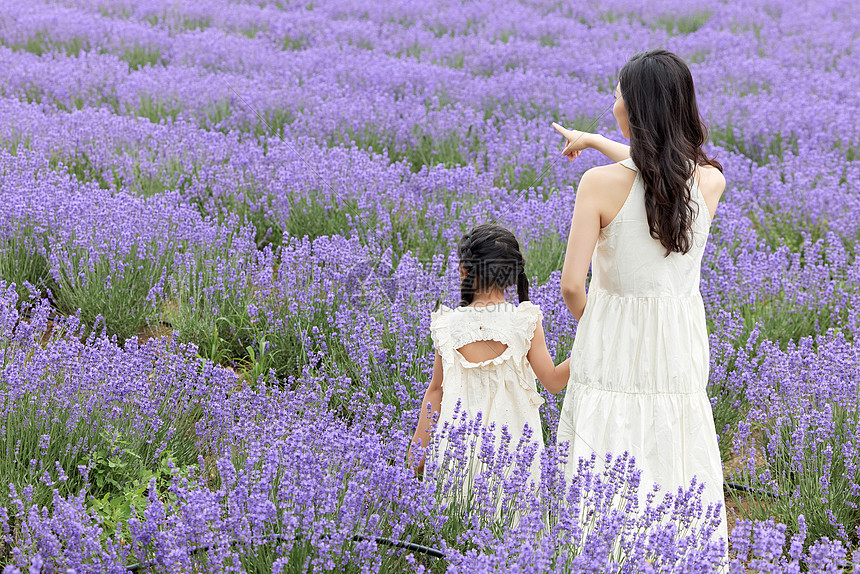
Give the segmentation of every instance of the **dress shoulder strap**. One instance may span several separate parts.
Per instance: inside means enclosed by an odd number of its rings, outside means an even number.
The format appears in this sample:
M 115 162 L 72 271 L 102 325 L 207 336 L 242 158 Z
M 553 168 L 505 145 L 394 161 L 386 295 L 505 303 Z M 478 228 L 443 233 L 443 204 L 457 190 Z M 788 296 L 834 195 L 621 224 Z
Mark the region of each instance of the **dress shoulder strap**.
M 621 161 L 617 163 L 635 171 L 639 171 L 632 159 L 628 157 Z

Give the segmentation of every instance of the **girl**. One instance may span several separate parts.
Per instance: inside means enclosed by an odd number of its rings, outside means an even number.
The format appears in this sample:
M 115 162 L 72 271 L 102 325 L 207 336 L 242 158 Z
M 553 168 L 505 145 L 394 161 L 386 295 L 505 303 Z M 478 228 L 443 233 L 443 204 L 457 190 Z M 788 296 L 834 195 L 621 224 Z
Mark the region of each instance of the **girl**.
M 618 163 L 587 170 L 579 184 L 561 280 L 562 295 L 570 311 L 579 321 L 571 356 L 574 366 L 560 417 L 557 441 L 571 443 L 566 475 L 573 476 L 579 457 L 630 452 L 642 471 L 640 494 L 643 498 L 653 482 L 669 492 L 689 485 L 694 476 L 706 485 L 702 502 L 721 505 L 718 535 L 726 539 L 722 467 L 713 417 L 706 389 L 709 373 L 709 350 L 704 307 L 699 289 L 700 267 L 711 221 L 725 186 L 721 165 L 701 150 L 708 133 L 699 116 L 692 77 L 686 63 L 665 49 L 637 54 L 621 69 L 613 113 L 630 146 L 555 125 L 568 141 L 563 153 L 572 159 L 591 146 Z M 593 274 L 586 297 L 585 281 L 590 264 Z
M 431 333 L 436 351 L 431 382 L 422 402 L 423 407 L 412 444 L 423 451 L 428 445 L 434 427 L 442 428 L 445 423 L 453 423 L 457 407 L 472 419 L 480 413 L 484 425 L 495 423 L 496 435 L 506 425 L 512 437 L 511 444 L 516 446 L 527 423 L 542 446 L 541 424 L 538 408 L 544 401 L 536 390 L 535 379 L 539 379 L 546 389 L 554 394 L 563 389 L 569 377 L 569 359 L 555 367 L 546 345 L 540 308 L 528 301 L 528 283 L 518 242 L 511 232 L 496 224 L 484 224 L 476 227 L 462 237 L 458 246 L 461 292 L 460 305 L 455 310 L 444 306 L 431 314 Z M 519 306 L 506 302 L 504 290 L 513 285 L 517 286 Z M 419 473 L 424 471 L 424 455 L 415 461 L 410 447 L 409 460 Z M 435 454 L 440 463 L 445 457 L 445 444 L 435 444 Z

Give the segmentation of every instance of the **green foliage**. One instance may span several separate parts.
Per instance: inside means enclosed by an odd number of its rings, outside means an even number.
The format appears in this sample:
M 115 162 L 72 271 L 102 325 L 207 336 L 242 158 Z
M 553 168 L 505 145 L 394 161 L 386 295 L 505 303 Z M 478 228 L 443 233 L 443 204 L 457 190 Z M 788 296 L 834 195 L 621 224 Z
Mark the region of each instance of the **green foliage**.
M 92 249 L 79 246 L 71 242 L 61 248 L 55 301 L 58 311 L 65 314 L 73 314 L 79 309 L 83 323 L 91 328 L 97 326 L 101 319 L 108 335 L 116 335 L 119 341 L 123 341 L 136 334 L 149 324 L 157 315 L 157 302 L 151 294 L 153 289 L 170 271 L 176 246 L 172 244 L 162 249 L 154 239 L 149 245 L 132 244 L 127 253 L 94 253 Z
M 531 165 L 522 165 L 519 163 L 503 163 L 496 170 L 496 174 L 494 178 L 494 185 L 501 188 L 514 189 L 523 191 L 537 187 L 541 187 L 543 182 L 543 177 L 551 164 L 546 159 L 539 168 Z
M 411 141 L 402 143 L 393 141 L 391 137 L 372 126 L 367 126 L 361 131 L 349 129 L 343 133 L 334 135 L 329 138 L 329 145 L 354 145 L 361 149 L 366 149 L 378 154 L 386 154 L 392 162 L 407 161 L 412 171 L 417 173 L 425 167 L 441 165 L 448 167 L 468 165 L 482 152 L 486 151 L 486 147 L 470 125 L 465 134 L 451 133 L 443 137 L 433 136 L 424 133 L 416 127 Z
M 430 48 L 419 45 L 417 41 L 409 46 L 404 50 L 400 51 L 395 54 L 399 58 L 404 56 L 418 59 L 420 58 L 420 54 L 424 52 L 429 50 Z
M 433 63 L 437 63 L 444 66 L 455 69 L 461 69 L 464 67 L 465 57 L 465 53 L 460 52 L 443 58 L 439 60 L 434 60 Z
M 284 232 L 294 237 L 307 237 L 312 240 L 320 236 L 348 235 L 354 222 L 361 216 L 371 219 L 363 224 L 369 229 L 375 228 L 373 213 L 360 212 L 357 202 L 353 199 L 336 200 L 321 193 L 310 193 L 305 195 L 294 195 L 290 197 L 290 212 L 283 225 Z
M 860 160 L 860 144 L 855 142 L 839 140 L 834 148 L 845 154 L 847 161 L 852 162 Z M 842 182 L 843 183 L 848 181 L 843 175 Z
M 102 189 L 114 189 L 119 190 L 121 187 L 121 181 L 119 177 L 114 174 L 110 175 L 111 179 L 109 180 L 103 169 L 93 164 L 89 156 L 86 152 L 77 152 L 72 155 L 61 155 L 55 152 L 51 158 L 50 164 L 52 168 L 59 170 L 61 169 L 81 182 L 91 182 L 95 183 Z
M 135 115 L 149 119 L 152 123 L 160 123 L 167 120 L 174 120 L 180 115 L 180 108 L 175 104 L 156 100 L 151 96 L 147 94 L 141 94 L 139 98 L 140 104 L 136 109 L 132 110 Z
M 193 259 L 178 267 L 171 278 L 171 293 L 177 298 L 165 313 L 165 318 L 172 324 L 180 342 L 192 342 L 197 345 L 201 354 L 217 364 L 224 364 L 230 357 L 230 333 L 226 330 L 220 331 L 218 321 L 219 316 L 225 316 L 223 324 L 228 314 L 235 313 L 254 301 L 253 290 L 249 285 L 232 281 L 224 282 L 223 277 L 230 278 L 244 267 L 251 264 L 246 253 L 231 258 L 227 269 L 219 269 L 214 254 L 198 248 L 193 253 Z M 229 253 L 231 245 L 229 241 L 220 248 Z
M 32 145 L 32 142 L 29 135 L 22 135 L 17 133 L 12 135 L 7 139 L 0 138 L 0 146 L 8 149 L 10 154 L 17 155 L 19 148 L 30 149 Z
M 625 23 L 630 26 L 642 24 L 643 22 L 641 16 L 631 13 L 620 13 L 610 9 L 609 11 L 603 12 L 600 16 L 601 21 L 608 23 Z M 582 22 L 586 24 L 588 22 Z
M 80 38 L 73 38 L 67 41 L 60 42 L 53 40 L 44 32 L 37 32 L 24 42 L 14 43 L 0 40 L 0 44 L 4 45 L 16 51 L 23 51 L 31 53 L 37 56 L 41 56 L 48 53 L 61 53 L 71 57 L 76 57 L 90 49 L 89 43 L 86 39 Z
M 775 250 L 782 246 L 788 247 L 792 252 L 800 253 L 807 241 L 816 242 L 824 238 L 829 230 L 828 221 L 821 219 L 813 221 L 806 213 L 792 213 L 784 211 L 765 203 L 760 214 L 753 211 L 748 211 L 748 216 L 757 232 L 771 250 Z
M 49 51 L 49 40 L 41 33 L 37 33 L 22 44 L 18 46 L 21 50 L 40 56 Z
M 269 109 L 262 112 L 263 120 L 254 124 L 251 130 L 258 137 L 269 136 L 284 137 L 284 128 L 292 124 L 296 119 L 296 113 L 290 109 L 282 108 L 276 109 Z M 300 106 L 297 111 L 302 111 Z
M 81 52 L 87 52 L 90 48 L 89 43 L 87 40 L 79 38 L 73 38 L 73 39 L 62 43 L 59 47 L 63 51 L 70 57 L 75 57 L 79 56 Z
M 301 352 L 301 342 L 291 329 L 285 329 L 283 333 L 277 333 L 265 312 L 268 308 L 266 298 L 246 276 L 246 270 L 260 267 L 262 255 L 247 250 L 235 252 L 226 270 L 215 254 L 199 250 L 194 254 L 194 259 L 179 268 L 172 279 L 172 291 L 177 298 L 165 314 L 177 333 L 179 342 L 194 342 L 202 356 L 218 364 L 240 368 L 251 384 L 274 368 L 280 377 L 296 373 L 305 362 L 305 353 Z M 299 319 L 291 316 L 280 315 L 290 324 Z M 230 250 L 229 241 L 222 249 Z
M 447 167 L 469 164 L 472 157 L 485 148 L 477 136 L 472 134 L 472 125 L 463 138 L 455 134 L 451 134 L 441 139 L 424 134 L 416 134 L 417 140 L 412 146 L 400 151 L 395 151 L 392 158 L 396 161 L 403 159 L 409 162 L 413 170 L 417 172 L 424 166 L 430 167 L 441 164 Z
M 50 266 L 48 262 L 48 246 L 46 234 L 36 231 L 32 225 L 24 224 L 17 224 L 11 221 L 6 221 L 8 235 L 0 240 L 0 278 L 8 284 L 14 282 L 18 296 L 19 304 L 28 299 L 30 293 L 24 283 L 30 283 L 36 290 L 40 297 L 46 297 L 49 291 L 56 294 L 57 287 L 50 273 Z
M 442 24 L 428 26 L 427 29 L 433 34 L 436 39 L 449 35 L 453 37 L 455 36 L 455 31 Z
M 690 64 L 699 64 L 704 62 L 710 54 L 710 49 L 701 49 L 692 52 L 686 55 L 685 60 Z
M 276 217 L 266 210 L 274 200 L 270 197 L 266 197 L 261 203 L 262 207 L 258 208 L 251 208 L 247 203 L 232 212 L 239 215 L 239 221 L 241 225 L 249 224 L 253 226 L 255 230 L 255 242 L 258 248 L 262 248 L 268 246 L 279 247 L 283 242 L 285 229 L 283 224 Z
M 201 129 L 216 130 L 225 133 L 231 133 L 252 134 L 262 140 L 265 154 L 268 144 L 266 140 L 269 136 L 283 138 L 286 128 L 296 120 L 296 114 L 302 110 L 302 106 L 298 106 L 294 109 L 284 108 L 273 108 L 261 110 L 252 109 L 245 110 L 245 102 L 234 103 L 230 100 L 223 100 L 211 103 L 207 109 L 198 119 L 198 124 Z M 246 111 L 251 112 L 244 119 L 241 113 Z M 238 106 L 240 116 L 236 116 L 236 106 Z
M 119 58 L 119 59 L 128 63 L 130 70 L 138 70 L 147 66 L 163 66 L 165 61 L 159 48 L 153 48 L 136 44 L 135 46 L 125 48 Z
M 256 23 L 251 23 L 250 27 L 241 29 L 240 28 L 239 33 L 248 38 L 252 39 L 256 37 L 260 30 L 260 29 Z
M 758 426 L 766 442 L 760 450 L 763 460 L 754 473 L 747 468 L 741 470 L 741 479 L 757 491 L 742 494 L 746 516 L 755 520 L 766 520 L 770 518 L 787 525 L 790 533 L 798 531 L 798 515 L 804 515 L 809 541 L 823 538 L 838 539 L 856 542 L 856 532 L 843 533 L 837 525 L 855 525 L 860 523 L 859 498 L 856 486 L 860 482 L 859 461 L 853 441 L 860 430 L 860 416 L 854 408 L 850 411 L 837 404 L 832 404 L 821 414 L 834 424 L 834 432 L 818 433 L 808 427 L 809 420 L 798 420 L 800 415 L 783 415 Z M 802 451 L 802 461 L 793 460 L 798 450 Z M 810 405 L 810 410 L 821 410 L 823 405 Z M 807 431 L 799 435 L 797 429 L 802 427 Z
M 132 168 L 133 177 L 132 181 L 117 181 L 117 190 L 123 185 L 145 197 L 149 197 L 169 190 L 182 191 L 186 189 L 193 175 L 197 173 L 197 165 L 188 171 L 179 159 L 171 159 L 161 165 L 158 173 L 144 172 L 139 161 Z
M 197 18 L 186 15 L 180 15 L 178 22 L 178 27 L 183 30 L 189 31 L 196 30 L 204 30 L 210 27 L 212 23 L 211 17 L 201 17 Z
M 229 100 L 222 100 L 209 105 L 200 122 L 202 128 L 206 129 L 219 128 L 225 132 L 230 132 L 229 128 L 220 127 L 224 121 L 232 117 L 232 108 Z
M 667 16 L 657 19 L 655 29 L 664 29 L 670 35 L 687 35 L 696 32 L 710 20 L 711 16 L 711 12 L 707 11 L 698 11 L 689 15 L 681 16 Z
M 296 51 L 306 49 L 309 45 L 308 37 L 303 34 L 294 38 L 289 36 L 284 37 L 281 42 L 281 49 L 285 51 Z
M 66 493 L 78 491 L 83 485 L 83 479 L 76 467 L 88 465 L 89 451 L 96 447 L 98 437 L 89 433 L 90 425 L 78 425 L 70 429 L 63 428 L 70 413 L 61 410 L 47 417 L 42 400 L 36 396 L 20 397 L 14 404 L 9 405 L 2 415 L 4 432 L 3 443 L 4 452 L 0 460 L 0 479 L 6 485 L 14 485 L 18 493 L 29 484 L 34 486 L 33 501 L 40 505 L 51 505 L 51 491 L 38 479 L 42 471 L 47 471 L 55 480 L 57 476 L 55 468 L 46 461 L 57 461 L 69 478 L 62 485 Z M 0 500 L 3 506 L 9 506 L 9 489 L 0 489 Z M 44 436 L 52 440 L 44 447 Z M 54 440 L 54 436 L 63 437 L 63 441 Z
M 312 322 L 299 314 L 283 318 L 284 325 L 273 325 L 264 313 L 266 302 L 259 297 L 251 287 L 247 291 L 235 290 L 236 299 L 230 299 L 222 293 L 214 292 L 206 298 L 204 294 L 193 300 L 185 293 L 171 317 L 179 341 L 195 343 L 203 357 L 226 366 L 237 368 L 248 384 L 255 384 L 261 376 L 267 376 L 271 370 L 279 378 L 300 374 L 308 359 L 303 335 L 312 324 L 325 324 L 324 315 L 316 316 Z M 253 305 L 263 308 L 260 313 L 252 315 L 249 310 Z
M 144 522 L 144 512 L 150 504 L 149 493 L 154 488 L 154 494 L 169 501 L 175 501 L 175 495 L 168 490 L 171 480 L 175 475 L 184 476 L 193 473 L 194 465 L 178 467 L 171 452 L 163 452 L 155 464 L 144 464 L 140 456 L 128 447 L 126 440 L 109 445 L 113 448 L 102 448 L 93 453 L 90 459 L 90 493 L 104 493 L 99 496 L 91 496 L 87 503 L 88 507 L 95 513 L 103 529 L 101 537 L 104 541 L 119 527 L 127 540 L 131 539 L 128 523 L 132 517 Z
M 403 209 L 396 209 L 391 212 L 392 231 L 391 242 L 395 263 L 406 253 L 413 253 L 421 260 L 429 260 L 435 255 L 448 252 L 451 248 L 449 240 L 445 238 L 442 227 L 434 224 L 429 220 L 428 209 L 424 207 L 411 213 Z M 459 198 L 449 195 L 439 201 L 446 203 L 446 211 L 451 217 L 451 226 L 456 229 L 459 236 L 478 222 L 464 216 L 468 206 L 472 204 L 475 198 L 464 197 Z M 367 235 L 372 236 L 368 230 Z
M 516 36 L 516 32 L 513 30 L 502 30 L 496 36 L 495 40 L 504 44 L 507 44 L 510 39 L 511 38 Z
M 722 462 L 728 461 L 732 456 L 732 440 L 740 422 L 746 419 L 749 411 L 750 406 L 742 390 L 724 380 L 717 380 L 712 376 L 707 386 L 708 397 L 711 401 L 714 423 L 719 439 L 718 444 Z M 729 372 L 734 370 L 734 357 L 720 357 L 729 362 L 724 369 Z
M 831 328 L 837 328 L 845 324 L 848 314 L 847 310 L 835 310 L 828 305 L 820 309 L 807 308 L 798 302 L 798 294 L 794 292 L 787 292 L 783 290 L 775 294 L 762 296 L 754 302 L 737 305 L 736 311 L 743 318 L 746 332 L 750 332 L 756 325 L 760 326 L 762 336 L 768 339 L 779 343 L 784 349 L 789 342 L 827 332 Z
M 122 503 L 113 502 L 116 497 L 136 491 L 144 481 L 162 476 L 167 454 L 156 459 L 156 450 L 163 444 L 179 466 L 186 466 L 197 462 L 194 427 L 200 416 L 199 407 L 188 412 L 179 412 L 170 396 L 164 396 L 158 408 L 158 420 L 163 421 L 162 426 L 150 437 L 141 436 L 136 429 L 138 415 L 133 404 L 123 404 L 121 413 L 114 413 L 110 405 L 110 416 L 95 402 L 96 407 L 85 417 L 73 415 L 68 405 L 59 405 L 42 396 L 28 395 L 5 399 L 1 417 L 3 432 L 2 447 L 5 451 L 0 458 L 0 479 L 5 485 L 13 484 L 19 493 L 27 485 L 33 486 L 33 503 L 51 507 L 53 489 L 57 488 L 62 496 L 78 493 L 86 482 L 78 466 L 88 468 L 89 492 L 121 517 Z M 5 488 L 0 491 L 0 504 L 9 505 L 9 490 Z M 45 484 L 41 478 L 46 473 L 54 481 L 53 487 Z M 89 396 L 79 391 L 79 403 L 88 404 Z M 61 482 L 55 461 L 68 478 Z M 45 373 L 45 377 L 61 377 L 66 375 Z
M 82 96 L 73 96 L 70 105 L 59 101 L 55 101 L 56 106 L 61 110 L 66 112 L 70 112 L 74 110 L 82 110 L 88 103 L 86 98 Z
M 43 94 L 39 88 L 31 84 L 26 88 L 21 91 L 25 100 L 29 103 L 34 103 L 41 104 L 43 101 Z
M 374 44 L 370 41 L 365 39 L 361 39 L 354 41 L 350 38 L 349 44 L 361 49 L 370 51 L 374 49 Z
M 107 18 L 118 17 L 122 19 L 129 19 L 130 15 L 129 9 L 125 7 L 120 7 L 108 6 L 100 5 L 97 10 L 99 14 Z
M 339 235 L 358 238 L 365 245 L 376 245 L 381 240 L 392 249 L 395 265 L 405 253 L 412 253 L 422 260 L 426 260 L 450 248 L 449 241 L 444 234 L 445 229 L 431 221 L 430 206 L 415 206 L 392 201 L 367 209 L 361 208 L 355 199 L 346 198 L 333 201 L 321 193 L 311 193 L 301 196 L 292 196 L 289 201 L 291 206 L 289 216 L 284 220 L 282 230 L 290 237 L 307 237 L 312 240 L 319 237 Z M 475 222 L 464 218 L 463 214 L 478 198 L 465 196 L 454 191 L 439 190 L 431 204 L 443 206 L 462 233 Z M 385 237 L 380 237 L 379 230 L 381 226 L 386 232 Z
M 748 157 L 761 166 L 770 163 L 772 156 L 782 160 L 786 151 L 798 152 L 798 141 L 796 136 L 792 135 L 786 137 L 779 133 L 775 133 L 770 140 L 763 142 L 747 140 L 740 131 L 729 121 L 723 126 L 713 126 L 710 130 L 710 138 L 712 142 Z
M 542 285 L 546 283 L 551 274 L 562 269 L 567 242 L 567 238 L 559 234 L 551 233 L 538 239 L 529 241 L 524 251 L 524 256 L 527 274 L 534 285 Z
M 265 154 L 268 150 L 268 137 L 284 138 L 285 128 L 295 122 L 298 114 L 304 108 L 300 105 L 294 109 L 280 108 L 258 110 L 253 114 L 252 118 L 245 122 L 233 122 L 237 124 L 230 128 L 221 128 L 225 133 L 229 131 L 253 134 L 261 141 Z

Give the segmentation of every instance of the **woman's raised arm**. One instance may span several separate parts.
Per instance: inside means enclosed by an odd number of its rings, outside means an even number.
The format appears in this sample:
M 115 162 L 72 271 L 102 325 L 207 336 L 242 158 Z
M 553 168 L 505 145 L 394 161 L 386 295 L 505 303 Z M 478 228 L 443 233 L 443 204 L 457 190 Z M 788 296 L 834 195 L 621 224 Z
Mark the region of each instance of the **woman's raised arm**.
M 571 160 L 579 156 L 582 150 L 589 148 L 595 149 L 603 154 L 615 163 L 619 162 L 630 157 L 630 146 L 609 139 L 604 136 L 597 134 L 568 129 L 556 123 L 552 123 L 553 127 L 566 138 L 567 142 L 561 154 L 567 156 Z

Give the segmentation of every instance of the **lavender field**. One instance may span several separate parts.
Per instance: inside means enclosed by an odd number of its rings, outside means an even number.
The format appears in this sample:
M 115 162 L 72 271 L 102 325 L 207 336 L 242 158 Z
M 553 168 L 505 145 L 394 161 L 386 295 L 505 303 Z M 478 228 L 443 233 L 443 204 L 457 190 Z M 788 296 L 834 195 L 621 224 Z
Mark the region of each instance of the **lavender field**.
M 37 0 L 0 3 L 0 519 L 3 572 L 715 572 L 811 572 L 860 571 L 860 45 L 860 9 L 849 0 L 676 0 L 363 2 L 356 0 Z M 567 448 L 554 442 L 563 396 L 542 392 L 545 452 L 482 453 L 490 469 L 476 480 L 473 497 L 451 497 L 462 477 L 416 476 L 404 460 L 433 364 L 430 310 L 459 300 L 456 241 L 470 226 L 492 220 L 508 226 L 523 243 L 526 266 L 556 363 L 567 357 L 577 327 L 560 296 L 559 278 L 578 180 L 587 169 L 608 161 L 593 150 L 568 163 L 552 121 L 622 140 L 610 111 L 619 68 L 636 52 L 657 47 L 673 50 L 690 64 L 715 153 L 729 182 L 705 251 L 701 287 L 709 323 L 711 358 L 709 390 L 723 458 L 731 527 L 727 558 L 694 483 L 686 492 L 654 492 L 647 509 L 630 510 L 639 485 L 635 464 L 624 453 L 583 463 L 577 480 L 567 484 L 560 470 Z M 452 458 L 463 461 L 483 431 L 474 420 L 451 434 Z M 528 484 L 530 457 L 541 456 L 541 484 Z

